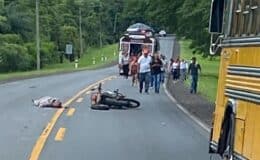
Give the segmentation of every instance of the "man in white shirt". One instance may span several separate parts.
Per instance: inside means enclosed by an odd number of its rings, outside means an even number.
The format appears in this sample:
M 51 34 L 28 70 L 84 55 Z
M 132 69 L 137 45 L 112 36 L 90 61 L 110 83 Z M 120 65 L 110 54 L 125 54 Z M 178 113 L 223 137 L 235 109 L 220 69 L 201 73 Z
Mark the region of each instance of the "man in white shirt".
M 152 59 L 150 55 L 149 57 L 149 52 L 147 48 L 143 48 L 143 52 L 142 56 L 139 57 L 138 62 L 139 79 L 139 92 L 142 93 L 143 87 L 143 83 L 145 83 L 145 93 L 149 94 L 148 93 L 149 87 L 151 75 L 151 68 L 150 63 L 151 65 Z

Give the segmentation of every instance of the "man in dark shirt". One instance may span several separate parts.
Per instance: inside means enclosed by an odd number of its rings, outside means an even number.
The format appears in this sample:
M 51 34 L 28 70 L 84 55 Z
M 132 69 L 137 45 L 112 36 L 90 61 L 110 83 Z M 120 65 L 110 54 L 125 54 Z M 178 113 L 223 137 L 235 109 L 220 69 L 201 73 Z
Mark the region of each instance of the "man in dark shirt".
M 201 73 L 201 68 L 199 64 L 197 62 L 196 64 L 196 59 L 194 56 L 192 59 L 192 63 L 189 65 L 188 72 L 191 76 L 191 82 L 192 80 L 191 84 L 190 93 L 196 93 L 197 91 L 198 74 L 199 70 Z
M 161 73 L 162 61 L 161 61 L 158 53 L 156 53 L 155 55 L 154 53 L 154 58 L 152 60 L 151 64 L 151 68 L 153 73 L 152 77 L 153 77 L 155 89 L 155 93 L 159 93 L 160 89 L 161 78 L 160 80 Z

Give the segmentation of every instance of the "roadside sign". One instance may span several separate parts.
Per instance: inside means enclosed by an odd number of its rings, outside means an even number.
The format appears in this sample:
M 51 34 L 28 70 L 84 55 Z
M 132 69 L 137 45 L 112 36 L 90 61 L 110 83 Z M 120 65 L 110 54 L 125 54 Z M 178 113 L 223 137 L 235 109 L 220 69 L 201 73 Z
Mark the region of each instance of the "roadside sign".
M 73 48 L 72 44 L 66 44 L 66 54 L 72 54 L 73 52 Z

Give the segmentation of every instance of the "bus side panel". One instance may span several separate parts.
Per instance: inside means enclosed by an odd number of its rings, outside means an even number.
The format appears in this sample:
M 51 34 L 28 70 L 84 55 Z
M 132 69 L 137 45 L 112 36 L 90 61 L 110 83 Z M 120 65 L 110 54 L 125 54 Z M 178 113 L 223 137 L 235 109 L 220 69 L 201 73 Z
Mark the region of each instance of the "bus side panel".
M 252 159 L 255 160 L 259 160 L 260 158 L 260 107 L 259 105 L 254 107 L 254 111 L 256 116 L 255 115 L 254 131 L 253 138 L 254 136 L 253 142 L 253 146 Z
M 256 67 L 260 67 L 260 48 L 258 47 L 246 47 L 242 48 L 231 48 L 227 50 L 229 51 L 227 52 L 232 53 L 232 58 L 230 60 L 230 65 L 248 66 Z
M 234 145 L 235 152 L 251 160 L 260 160 L 260 108 L 259 104 L 257 104 L 237 99 L 236 120 L 236 126 L 235 130 L 236 132 L 234 136 L 235 140 L 235 147 Z M 242 66 L 260 67 L 260 47 L 244 47 L 242 48 L 224 48 L 222 51 L 220 65 L 219 75 L 217 96 L 216 101 L 216 106 L 214 114 L 214 118 L 213 131 L 212 141 L 218 142 L 220 134 L 222 120 L 224 115 L 225 109 L 226 104 L 229 98 L 225 96 L 225 87 L 227 84 L 226 80 L 228 79 L 227 74 L 227 67 L 230 65 Z M 234 76 L 238 78 L 229 79 L 236 81 L 238 87 L 243 87 L 246 89 L 247 87 L 252 88 L 256 91 L 260 92 L 258 85 L 257 85 L 260 78 L 252 77 L 247 80 L 243 79 L 244 76 Z
M 241 119 L 236 118 L 238 119 L 236 119 L 235 134 L 235 141 L 234 148 L 235 152 L 240 153 L 240 154 L 243 153 L 243 147 L 244 137 L 245 125 L 245 121 Z
M 224 109 L 226 109 L 222 106 L 218 106 L 217 104 L 214 114 L 214 123 L 213 130 L 212 141 L 214 141 L 218 143 L 219 138 L 221 129 L 221 124 L 223 117 L 224 113 Z
M 235 141 L 235 147 L 234 145 L 235 152 L 251 160 L 259 160 L 260 158 L 260 108 L 259 104 L 257 104 L 241 100 L 237 100 L 238 102 L 237 107 Z M 243 48 L 230 48 L 228 51 L 233 54 L 230 59 L 230 65 L 260 67 L 260 47 L 245 47 Z M 249 87 L 254 89 L 258 92 L 260 92 L 259 88 L 255 84 L 254 87 L 249 86 L 257 83 L 260 79 L 255 77 L 251 78 L 258 79 L 257 81 L 249 80 L 245 81 L 245 80 L 237 78 L 237 80 L 245 84 L 238 84 L 239 87 Z
M 234 150 L 238 153 L 242 153 L 243 151 L 244 140 L 245 132 L 245 122 L 247 110 L 247 106 L 248 102 L 242 101 L 238 101 L 237 106 L 236 115 L 236 119 L 235 138 L 235 143 Z
M 254 106 L 254 104 L 250 104 L 248 103 L 246 107 L 247 107 L 246 121 L 245 124 L 245 130 L 243 151 L 243 155 L 244 155 L 250 159 L 252 158 L 252 153 L 254 138 L 254 129 L 256 117 L 256 115 L 255 111 L 257 106 Z M 246 103 L 248 102 L 244 102 L 242 103 Z
M 224 54 L 227 51 L 223 50 L 221 56 L 220 62 L 219 75 L 218 84 L 216 101 L 216 105 L 214 115 L 215 118 L 213 124 L 213 130 L 212 141 L 218 142 L 220 134 L 222 120 L 224 115 L 225 107 L 225 105 L 227 101 L 227 99 L 224 94 L 225 86 L 225 81 L 227 73 L 227 67 L 229 63 L 226 58 Z

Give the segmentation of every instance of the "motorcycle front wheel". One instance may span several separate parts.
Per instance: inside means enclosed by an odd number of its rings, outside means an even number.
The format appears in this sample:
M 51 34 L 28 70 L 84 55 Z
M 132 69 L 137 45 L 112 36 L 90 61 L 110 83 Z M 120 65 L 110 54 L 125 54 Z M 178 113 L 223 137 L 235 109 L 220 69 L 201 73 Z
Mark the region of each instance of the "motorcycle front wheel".
M 136 108 L 140 106 L 140 102 L 136 100 L 127 98 L 121 100 L 119 100 L 125 104 L 123 106 L 130 108 Z

